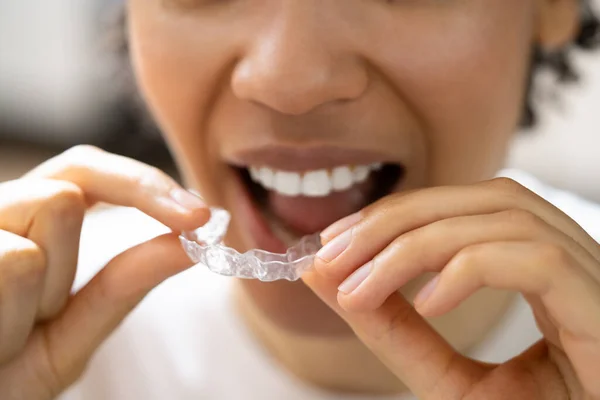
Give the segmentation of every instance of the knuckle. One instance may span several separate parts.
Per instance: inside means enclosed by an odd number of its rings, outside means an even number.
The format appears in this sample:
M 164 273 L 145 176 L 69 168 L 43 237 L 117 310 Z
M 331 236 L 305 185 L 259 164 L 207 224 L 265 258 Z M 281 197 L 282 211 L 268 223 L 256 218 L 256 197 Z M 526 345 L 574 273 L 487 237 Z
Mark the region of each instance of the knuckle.
M 399 192 L 395 192 L 397 193 L 392 193 L 392 194 L 379 200 L 380 204 L 388 204 L 390 208 L 391 207 L 394 207 L 405 200 L 405 193 Z
M 99 154 L 104 153 L 101 149 L 88 145 L 77 145 L 50 159 L 23 176 L 28 179 L 37 178 L 51 178 L 57 180 L 66 180 L 71 181 L 75 180 L 86 171 L 90 169 L 90 165 L 98 164 L 97 158 Z
M 481 259 L 482 247 L 477 245 L 473 245 L 464 248 L 459 252 L 455 255 L 452 261 L 452 272 L 456 274 L 463 274 L 473 270 L 479 264 Z
M 401 212 L 409 212 L 411 211 L 406 209 L 412 207 L 413 204 L 418 203 L 421 196 L 423 196 L 423 193 L 407 190 L 409 191 L 395 193 L 387 197 L 384 197 L 381 201 L 388 199 L 385 203 L 386 208 L 391 212 L 395 210 L 404 210 Z M 426 193 L 429 189 L 423 189 Z
M 387 202 L 385 200 L 387 199 L 382 199 L 378 201 L 367 206 L 361 211 L 363 213 L 365 221 L 379 221 L 380 219 L 384 219 L 389 218 L 390 212 L 393 211 L 393 206 L 391 205 L 391 201 Z
M 539 268 L 541 268 L 548 273 L 554 275 L 559 275 L 565 272 L 572 264 L 572 260 L 570 254 L 560 245 L 552 243 L 539 243 L 537 251 L 537 263 Z
M 504 177 L 497 177 L 486 183 L 501 194 L 510 198 L 515 199 L 521 198 L 525 196 L 530 196 L 531 192 L 526 188 L 516 181 L 510 178 Z
M 162 192 L 168 192 L 174 185 L 171 179 L 166 174 L 156 167 L 150 166 L 145 166 L 145 167 L 134 173 L 133 180 L 134 184 L 140 189 L 155 192 L 158 190 Z
M 56 181 L 54 184 L 53 192 L 50 196 L 50 201 L 44 206 L 49 208 L 54 215 L 67 218 L 74 215 L 82 215 L 86 208 L 86 203 L 85 196 L 81 188 L 74 184 L 66 181 Z
M 84 194 L 81 188 L 75 184 L 67 181 L 52 181 L 53 188 L 52 193 L 50 196 L 54 202 L 64 203 L 69 206 L 76 206 L 79 204 L 83 203 L 84 198 Z
M 75 179 L 83 174 L 90 169 L 90 166 L 95 164 L 98 156 L 105 153 L 102 149 L 89 145 L 77 145 L 67 150 L 58 156 L 55 163 L 58 167 L 57 175 Z
M 404 234 L 393 240 L 389 246 L 389 250 L 395 253 L 413 251 L 419 248 L 419 241 L 418 236 L 415 231 L 411 231 L 411 232 Z
M 39 203 L 33 205 L 34 208 L 29 211 L 32 216 L 35 215 L 35 224 L 41 224 L 41 226 L 51 226 L 57 224 L 64 226 L 81 225 L 87 206 L 85 196 L 81 188 L 71 182 L 65 181 L 43 179 L 41 180 L 31 180 L 27 182 L 28 187 L 36 186 L 32 191 L 39 199 Z
M 44 253 L 36 246 L 31 242 L 24 240 L 18 246 L 9 251 L 3 252 L 0 259 L 0 287 L 4 285 L 19 286 L 30 286 L 41 279 L 45 274 L 46 259 Z
M 94 157 L 103 152 L 100 148 L 90 145 L 80 144 L 72 147 L 62 153 L 59 157 L 67 159 L 73 161 L 77 161 L 86 160 L 90 157 Z
M 518 190 L 522 186 L 514 180 L 514 179 L 506 177 L 498 177 L 489 181 L 490 184 L 495 187 L 502 190 L 514 191 Z
M 515 208 L 504 212 L 504 216 L 508 221 L 510 223 L 521 227 L 525 227 L 532 230 L 537 230 L 543 226 L 544 221 L 538 216 L 532 212 L 524 209 L 519 208 Z
M 375 217 L 385 219 L 393 218 L 394 213 L 396 210 L 400 210 L 403 205 L 407 202 L 407 192 L 401 192 L 399 193 L 393 193 L 386 196 L 369 205 L 363 209 L 363 211 L 366 217 L 373 218 Z

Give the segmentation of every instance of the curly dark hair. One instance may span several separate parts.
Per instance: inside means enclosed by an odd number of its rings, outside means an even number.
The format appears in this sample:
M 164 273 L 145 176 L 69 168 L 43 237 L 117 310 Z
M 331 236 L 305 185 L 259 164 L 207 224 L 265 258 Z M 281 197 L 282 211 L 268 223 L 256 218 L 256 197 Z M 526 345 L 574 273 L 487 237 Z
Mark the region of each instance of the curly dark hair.
M 570 83 L 578 81 L 580 77 L 572 64 L 572 50 L 577 49 L 585 51 L 589 51 L 600 47 L 600 21 L 597 14 L 592 5 L 592 0 L 581 0 L 581 20 L 578 32 L 573 43 L 563 48 L 553 52 L 547 53 L 538 48 L 534 49 L 533 56 L 532 65 L 521 124 L 524 128 L 533 127 L 537 121 L 534 103 L 533 99 L 531 95 L 533 90 L 533 79 L 537 71 L 546 66 L 557 75 L 559 82 L 566 83 Z
M 103 49 L 111 54 L 113 67 L 109 81 L 115 88 L 115 109 L 117 125 L 110 130 L 114 133 L 99 145 L 109 150 L 156 164 L 170 162 L 170 156 L 161 139 L 157 128 L 148 114 L 135 86 L 133 75 L 129 61 L 129 51 L 126 26 L 127 20 L 122 1 L 118 0 L 102 21 L 102 31 L 108 33 L 104 36 Z M 561 83 L 571 83 L 579 80 L 579 76 L 572 63 L 573 50 L 589 51 L 600 47 L 600 21 L 591 0 L 581 0 L 581 19 L 578 32 L 573 42 L 561 49 L 551 52 L 545 52 L 539 48 L 533 49 L 532 66 L 525 98 L 521 126 L 525 128 L 533 127 L 537 121 L 535 102 L 532 95 L 536 72 L 543 68 L 550 69 Z

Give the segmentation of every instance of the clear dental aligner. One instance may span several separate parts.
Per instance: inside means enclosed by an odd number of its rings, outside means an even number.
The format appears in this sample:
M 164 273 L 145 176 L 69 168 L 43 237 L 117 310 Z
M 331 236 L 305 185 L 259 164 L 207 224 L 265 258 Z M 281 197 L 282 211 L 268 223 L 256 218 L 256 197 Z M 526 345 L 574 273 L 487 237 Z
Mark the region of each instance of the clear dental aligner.
M 207 224 L 193 231 L 181 233 L 180 239 L 184 249 L 193 262 L 207 266 L 210 271 L 221 275 L 249 279 L 256 279 L 266 282 L 281 280 L 297 281 L 303 273 L 312 266 L 315 254 L 321 248 L 319 233 L 303 237 L 298 243 L 288 249 L 285 254 L 278 254 L 260 250 L 252 250 L 241 253 L 232 248 L 225 246 L 222 242 L 227 230 L 231 217 L 228 211 L 218 208 L 211 208 L 211 218 Z

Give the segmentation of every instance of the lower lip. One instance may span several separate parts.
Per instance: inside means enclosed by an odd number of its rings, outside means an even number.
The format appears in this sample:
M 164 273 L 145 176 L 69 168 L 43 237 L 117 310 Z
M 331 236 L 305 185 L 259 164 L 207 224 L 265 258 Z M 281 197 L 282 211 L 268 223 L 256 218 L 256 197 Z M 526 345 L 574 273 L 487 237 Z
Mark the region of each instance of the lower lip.
M 239 175 L 236 171 L 232 171 L 233 176 L 235 183 L 236 200 L 233 206 L 240 228 L 247 229 L 254 243 L 250 243 L 250 248 L 256 248 L 275 253 L 285 253 L 287 248 L 281 239 L 275 236 L 262 213 L 254 202 L 246 186 Z

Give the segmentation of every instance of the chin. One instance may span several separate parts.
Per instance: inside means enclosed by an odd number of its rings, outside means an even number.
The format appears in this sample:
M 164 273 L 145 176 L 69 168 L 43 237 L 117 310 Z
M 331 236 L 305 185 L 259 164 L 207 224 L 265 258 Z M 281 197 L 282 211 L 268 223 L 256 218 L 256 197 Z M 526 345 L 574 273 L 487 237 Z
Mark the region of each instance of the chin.
M 319 232 L 339 219 L 357 211 L 391 193 L 405 190 L 407 167 L 401 161 L 392 159 L 381 153 L 327 148 L 305 150 L 270 148 L 234 157 L 227 163 L 226 188 L 223 199 L 218 204 L 232 212 L 232 223 L 226 240 L 228 245 L 242 251 L 258 249 L 281 254 L 303 236 Z M 280 329 L 303 336 L 347 336 L 353 334 L 343 320 L 319 299 L 301 281 L 295 282 L 281 281 L 266 283 L 254 280 L 239 280 L 239 285 L 243 293 L 243 307 L 252 307 L 258 317 L 269 321 Z

